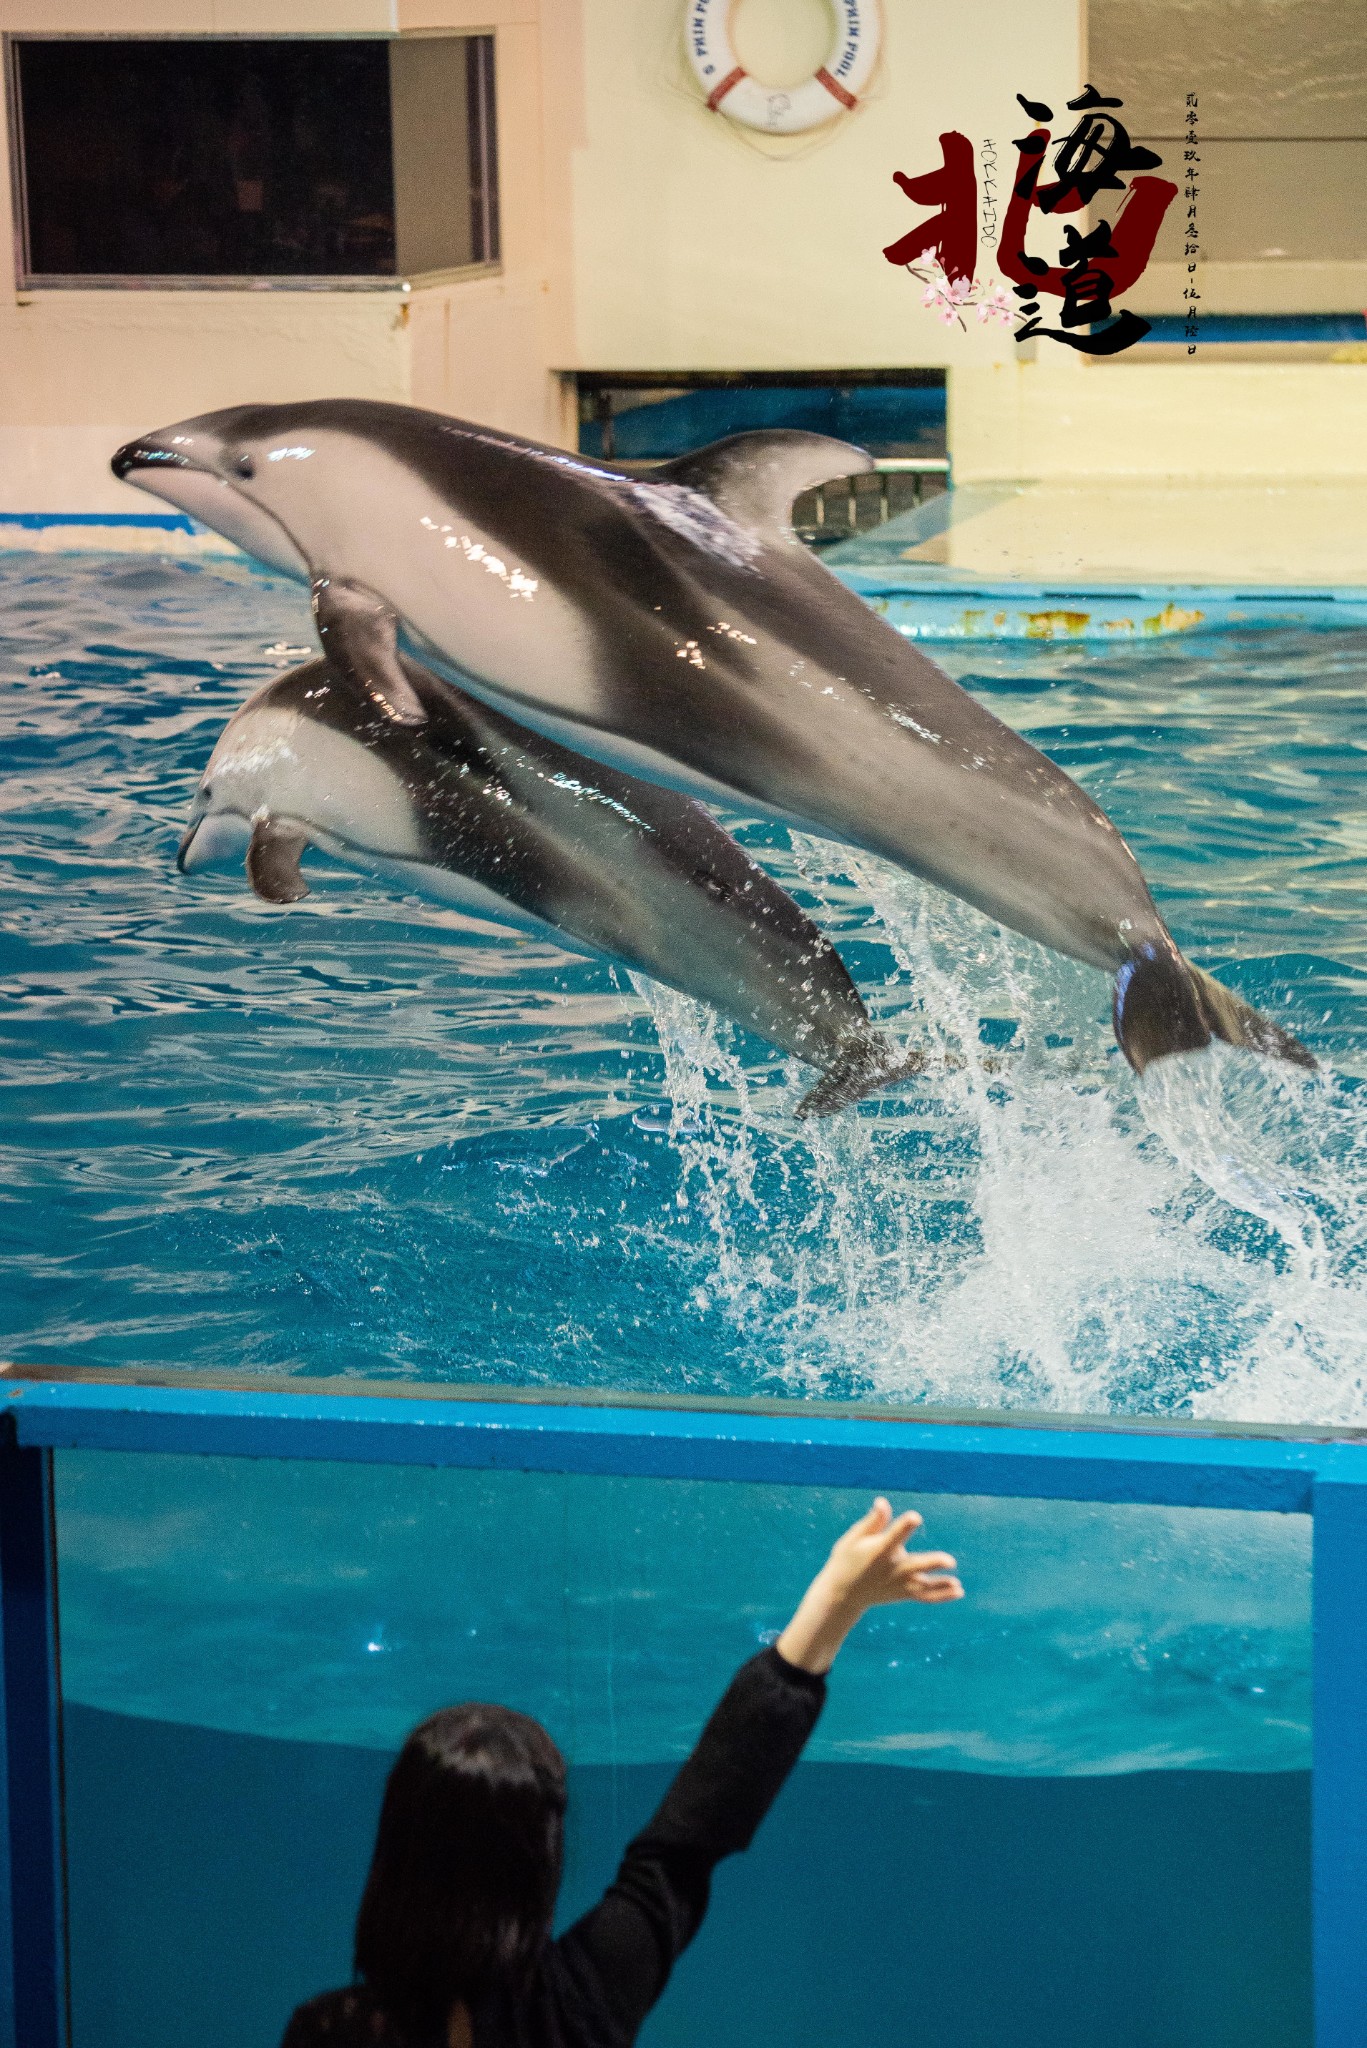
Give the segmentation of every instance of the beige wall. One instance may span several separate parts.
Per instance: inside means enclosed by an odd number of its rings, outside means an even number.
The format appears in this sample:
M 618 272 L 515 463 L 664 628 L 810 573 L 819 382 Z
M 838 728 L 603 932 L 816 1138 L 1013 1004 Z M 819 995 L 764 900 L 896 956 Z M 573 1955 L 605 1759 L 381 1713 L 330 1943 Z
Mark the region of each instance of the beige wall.
M 0 0 L 0 29 L 416 34 L 466 28 L 496 32 L 503 253 L 501 270 L 397 292 L 28 292 L 0 284 L 0 509 L 96 511 L 130 505 L 103 465 L 108 451 L 141 427 L 243 399 L 350 393 L 431 405 L 546 439 L 571 439 L 561 372 L 576 369 L 855 368 L 946 364 L 951 370 L 951 449 L 961 478 L 1085 473 L 1182 474 L 1290 467 L 1367 471 L 1361 366 L 1082 365 L 1048 342 L 1022 364 L 1006 328 L 947 328 L 920 307 L 918 287 L 883 261 L 880 248 L 919 216 L 892 184 L 892 171 L 933 167 L 942 126 L 996 139 L 1004 165 L 1018 127 L 1017 89 L 1061 103 L 1085 72 L 1081 0 L 976 0 L 933 10 L 921 0 L 885 0 L 886 58 L 863 107 L 816 135 L 780 144 L 746 138 L 703 106 L 681 54 L 682 0 Z M 775 83 L 807 72 L 824 35 L 824 0 L 744 0 L 742 55 Z M 1275 270 L 1280 302 L 1335 306 L 1354 264 L 1306 261 Z M 1238 309 L 1272 265 L 1254 261 L 1208 279 L 1207 310 Z M 1162 303 L 1176 278 L 1160 268 L 1131 296 L 1137 305 Z M 6 156 L 0 151 L 0 212 L 9 215 Z M 1123 0 L 1092 0 L 1112 27 Z
M 409 342 L 402 325 L 408 310 L 400 295 L 53 292 L 0 301 L 0 510 L 134 511 L 138 504 L 106 467 L 112 450 L 141 430 L 250 397 L 285 400 L 329 390 L 398 399 L 407 397 Z
M 553 367 L 564 350 L 565 285 L 554 304 L 551 252 L 558 209 L 553 189 L 565 176 L 545 138 L 548 61 L 554 47 L 537 16 L 559 9 L 560 0 L 507 0 L 481 15 L 463 0 L 420 0 L 399 10 L 402 26 L 488 27 L 495 16 L 502 261 L 499 273 L 413 291 L 407 368 L 409 400 L 548 441 L 565 439 L 561 382 Z
M 886 61 L 865 107 L 791 147 L 755 146 L 706 109 L 683 67 L 680 0 L 0 0 L 0 28 L 57 32 L 417 32 L 492 27 L 497 36 L 503 261 L 500 273 L 413 290 L 405 307 L 393 292 L 29 292 L 0 292 L 0 428 L 9 457 L 0 468 L 0 507 L 26 505 L 45 464 L 54 480 L 81 451 L 153 423 L 243 399 L 347 392 L 431 404 L 550 439 L 570 436 L 558 372 L 579 367 L 870 366 L 1004 360 L 1011 346 L 1003 328 L 946 329 L 920 307 L 917 286 L 882 261 L 881 247 L 917 216 L 891 183 L 891 171 L 934 166 L 941 125 L 960 125 L 976 138 L 1011 129 L 1016 85 L 1066 95 L 1079 80 L 1078 0 L 981 0 L 972 9 L 928 11 L 919 0 L 887 0 Z M 826 37 L 824 0 L 745 0 L 745 55 L 772 76 L 809 70 Z M 53 490 L 89 510 L 109 504 L 110 482 L 81 455 L 75 479 Z M 53 435 L 46 459 L 33 436 Z
M 107 470 L 108 454 L 142 428 L 250 398 L 271 401 L 322 395 L 354 395 L 431 405 L 553 440 L 565 434 L 561 382 L 552 370 L 542 135 L 542 49 L 534 0 L 268 0 L 0 0 L 0 29 L 57 32 L 419 32 L 433 29 L 492 28 L 497 36 L 498 122 L 503 160 L 502 201 L 503 261 L 500 270 L 411 290 L 285 291 L 31 291 L 17 295 L 10 278 L 0 285 L 0 511 L 127 511 L 138 504 Z M 0 218 L 11 218 L 7 146 L 0 154 Z
M 572 164 L 577 362 L 590 368 L 872 367 L 1005 360 L 1013 344 L 1001 326 L 947 329 L 921 307 L 914 281 L 882 260 L 881 248 L 923 216 L 891 183 L 894 169 L 916 174 L 938 165 L 940 129 L 957 126 L 977 142 L 1020 133 L 1016 91 L 1066 96 L 1077 91 L 1082 66 L 1078 0 L 972 0 L 972 4 L 932 7 L 923 0 L 884 0 L 887 30 L 883 68 L 865 105 L 818 136 L 769 154 L 705 107 L 684 70 L 679 0 L 583 0 L 584 127 Z M 806 49 L 805 0 L 747 0 L 747 14 L 768 14 L 767 75 L 777 79 L 787 49 Z
M 950 384 L 950 433 L 958 484 L 999 480 L 1264 479 L 1367 478 L 1367 363 L 1118 363 L 1092 365 L 1046 358 L 1042 348 L 1036 361 L 957 372 Z M 1174 504 L 1174 556 L 1180 560 L 1180 504 Z

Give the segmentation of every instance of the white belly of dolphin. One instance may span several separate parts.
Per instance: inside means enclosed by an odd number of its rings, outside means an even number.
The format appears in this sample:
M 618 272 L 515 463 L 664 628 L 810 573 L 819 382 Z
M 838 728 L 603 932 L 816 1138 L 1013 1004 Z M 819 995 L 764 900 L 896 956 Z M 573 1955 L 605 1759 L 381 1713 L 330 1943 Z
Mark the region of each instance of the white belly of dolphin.
M 588 623 L 572 599 L 527 564 L 514 545 L 447 501 L 436 487 L 373 441 L 325 430 L 308 435 L 303 459 L 274 464 L 269 503 L 285 530 L 304 533 L 313 573 L 351 579 L 377 592 L 401 614 L 416 636 L 458 631 L 463 655 L 475 670 L 510 677 L 530 691 L 549 687 L 568 709 L 594 705 L 598 697 L 593 636 Z M 346 479 L 344 491 L 317 491 L 313 473 L 325 467 Z
M 376 854 L 411 859 L 424 853 L 424 840 L 412 797 L 400 779 L 361 741 L 287 709 L 265 706 L 247 710 L 230 724 L 209 762 L 205 786 L 213 790 L 215 803 L 250 820 L 260 812 L 296 820 L 320 845 L 328 834 L 344 845 L 375 848 Z

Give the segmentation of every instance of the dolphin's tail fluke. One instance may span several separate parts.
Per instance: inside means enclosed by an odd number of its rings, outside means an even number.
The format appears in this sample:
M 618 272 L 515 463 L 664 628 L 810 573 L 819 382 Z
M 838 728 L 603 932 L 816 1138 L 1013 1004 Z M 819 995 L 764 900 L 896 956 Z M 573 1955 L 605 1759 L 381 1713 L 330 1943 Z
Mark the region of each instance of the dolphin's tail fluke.
M 827 1116 L 896 1081 L 923 1073 L 929 1063 L 925 1052 L 895 1048 L 876 1036 L 852 1040 L 848 1051 L 798 1103 L 794 1114 L 799 1118 Z
M 1147 944 L 1122 966 L 1116 978 L 1113 1011 L 1115 1035 L 1130 1065 L 1140 1074 L 1154 1060 L 1176 1053 L 1203 1049 L 1214 1038 L 1313 1070 L 1318 1066 L 1314 1057 L 1300 1041 L 1181 956 L 1175 947 Z

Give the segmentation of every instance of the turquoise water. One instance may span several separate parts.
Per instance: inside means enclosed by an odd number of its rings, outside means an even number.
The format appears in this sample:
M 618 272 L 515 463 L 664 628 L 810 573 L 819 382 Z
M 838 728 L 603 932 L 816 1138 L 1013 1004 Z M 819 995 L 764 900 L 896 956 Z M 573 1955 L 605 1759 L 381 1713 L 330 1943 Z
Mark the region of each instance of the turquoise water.
M 1315 1045 L 1327 1063 L 1318 1081 L 1216 1054 L 1163 1065 L 1138 1086 L 1111 1043 L 1105 979 L 1021 941 L 870 859 L 741 820 L 740 831 L 831 931 L 887 1027 L 955 1057 L 950 1071 L 818 1127 L 791 1118 L 802 1078 L 779 1055 L 670 992 L 316 863 L 314 894 L 284 911 L 257 902 L 239 875 L 178 877 L 172 855 L 190 796 L 221 724 L 255 682 L 304 653 L 310 626 L 298 591 L 249 572 L 127 558 L 0 558 L 0 739 L 5 757 L 0 1040 L 3 1298 L 0 1349 L 23 1362 L 281 1371 L 1312 1420 L 1362 1418 L 1367 1222 L 1367 838 L 1362 831 L 1363 635 L 1225 635 L 1113 649 L 1018 645 L 946 651 L 953 672 L 1083 781 L 1132 839 L 1181 942 Z
M 598 1766 L 681 1758 L 731 1668 L 781 1627 L 832 1540 L 868 1504 L 859 1493 L 815 1487 L 317 1465 L 297 1462 L 63 1452 L 58 1473 L 64 1690 L 85 1707 L 280 1739 L 395 1750 L 414 1720 L 446 1698 L 505 1697 L 553 1727 L 577 1762 Z M 923 1502 L 929 1539 L 958 1557 L 972 1596 L 948 1613 L 908 1606 L 869 1617 L 841 1661 L 842 1684 L 811 1748 L 817 1762 L 926 1766 L 1014 1776 L 1194 1769 L 1300 1770 L 1309 1763 L 1310 1524 L 1304 1516 L 948 1498 Z
M 348 1939 L 389 1757 L 410 1724 L 445 1700 L 492 1696 L 541 1717 L 571 1761 L 565 1921 L 600 1890 L 736 1665 L 781 1626 L 824 1548 L 864 1501 L 829 1489 L 60 1452 L 57 1467 L 76 2048 L 268 2048 L 296 2000 L 348 1974 Z M 929 1536 L 958 1555 L 970 1597 L 950 1610 L 903 1608 L 867 1616 L 842 1654 L 810 1750 L 751 1853 L 721 1872 L 708 1925 L 643 2038 L 655 2048 L 732 2047 L 778 2036 L 807 2048 L 859 2048 L 907 2033 L 965 2048 L 1309 2048 L 1308 1524 L 1301 1518 L 945 1498 L 926 1502 Z
M 1233 634 L 1105 650 L 1040 645 L 948 650 L 952 671 L 1083 780 L 1131 838 L 1181 943 L 1313 1044 L 1326 1064 L 1313 1081 L 1215 1054 L 1165 1065 L 1139 1086 L 1111 1047 L 1106 984 L 870 861 L 745 820 L 737 827 L 830 930 L 887 1028 L 954 1055 L 935 1078 L 814 1129 L 791 1119 L 802 1077 L 767 1048 L 668 992 L 315 863 L 310 899 L 286 911 L 259 904 L 238 875 L 179 878 L 172 856 L 189 799 L 221 724 L 255 682 L 305 654 L 310 624 L 297 591 L 254 573 L 146 560 L 0 558 L 0 743 L 3 747 L 0 1350 L 24 1363 L 331 1374 L 1294 1420 L 1362 1419 L 1367 1237 L 1367 847 L 1359 791 L 1367 637 Z M 578 1806 L 568 1892 L 587 1897 L 737 1660 L 774 1630 L 856 1499 L 821 1491 L 61 1455 L 58 1482 L 77 2048 L 268 2042 L 292 2001 L 345 1969 L 347 1925 L 385 1759 L 413 1719 L 448 1697 L 493 1693 L 544 1717 L 572 1758 Z M 842 2048 L 916 2027 L 969 2048 L 1304 2045 L 1310 1530 L 1302 1519 L 959 1500 L 929 1503 L 930 1535 L 958 1552 L 971 1598 L 952 1612 L 881 1615 L 852 1644 L 816 1745 L 761 1851 L 718 1886 L 725 1910 L 653 2026 L 656 2042 L 755 2040 L 777 2009 L 792 2040 Z

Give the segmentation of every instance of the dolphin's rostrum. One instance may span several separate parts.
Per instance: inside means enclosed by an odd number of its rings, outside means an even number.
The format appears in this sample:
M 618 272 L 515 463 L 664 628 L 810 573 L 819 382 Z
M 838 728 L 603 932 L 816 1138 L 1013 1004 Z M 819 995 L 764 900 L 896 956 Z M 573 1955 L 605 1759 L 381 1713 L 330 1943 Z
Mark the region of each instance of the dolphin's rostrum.
M 299 858 L 311 843 L 353 866 L 398 876 L 410 887 L 489 917 L 551 935 L 574 950 L 600 952 L 703 999 L 824 1074 L 797 1113 L 828 1113 L 925 1064 L 878 1035 L 834 948 L 789 897 L 699 805 L 681 795 L 626 778 L 527 733 L 408 662 L 392 658 L 423 723 L 402 725 L 377 704 L 375 685 L 336 660 L 317 660 L 263 684 L 230 720 L 210 759 L 178 857 L 184 871 L 244 850 L 251 885 L 266 900 L 291 903 L 308 893 Z M 369 621 L 377 644 L 383 637 L 383 616 Z
M 1033 939 L 1115 975 L 1115 1031 L 1132 1066 L 1220 1038 L 1313 1066 L 1299 1042 L 1185 962 L 1158 912 L 1131 851 L 1105 814 L 1064 772 L 989 712 L 829 573 L 791 532 L 790 505 L 804 487 L 870 466 L 863 452 L 817 436 L 779 431 L 736 436 L 642 476 L 430 412 L 372 401 L 333 400 L 228 409 L 144 437 L 115 456 L 116 473 L 186 509 L 267 563 L 310 581 L 335 645 L 356 592 L 377 591 L 398 616 L 405 646 L 440 673 L 518 722 L 619 770 L 821 831 L 886 857 Z M 355 664 L 396 723 L 415 715 L 370 667 L 363 638 Z

